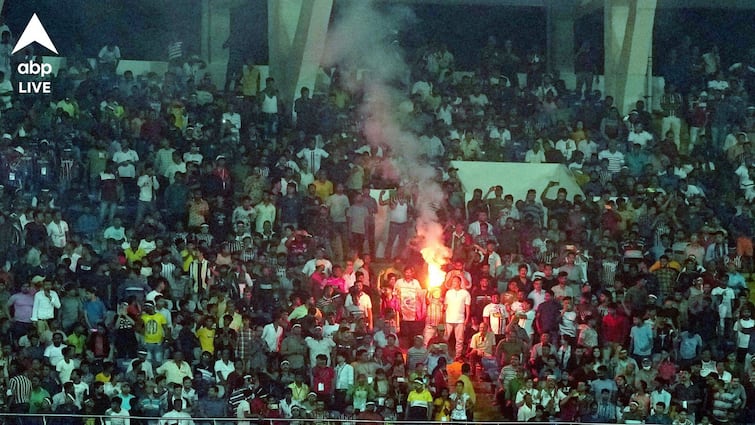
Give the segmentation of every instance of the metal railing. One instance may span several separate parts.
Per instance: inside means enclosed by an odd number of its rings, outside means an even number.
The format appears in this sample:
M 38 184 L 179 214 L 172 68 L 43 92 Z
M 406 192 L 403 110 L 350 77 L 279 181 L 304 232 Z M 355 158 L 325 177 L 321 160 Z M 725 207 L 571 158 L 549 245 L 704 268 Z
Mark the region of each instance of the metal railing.
M 96 425 L 122 424 L 121 420 L 129 419 L 132 425 L 140 423 L 160 423 L 165 419 L 158 417 L 90 415 L 81 415 L 46 413 L 28 414 L 0 413 L 0 424 L 30 424 L 41 425 L 74 423 L 81 424 L 94 419 Z M 252 424 L 302 425 L 316 424 L 340 425 L 374 424 L 376 420 L 366 420 L 337 418 L 333 419 L 295 418 L 255 418 L 241 419 L 230 417 L 207 418 L 195 417 L 191 419 L 195 424 L 229 425 L 244 422 Z M 440 424 L 446 422 L 428 421 L 390 420 L 390 424 L 394 425 L 431 424 Z M 482 421 L 476 420 L 468 423 L 495 425 L 512 425 L 522 423 L 517 421 Z M 189 419 L 166 418 L 169 424 L 188 425 Z M 538 425 L 550 425 L 561 421 L 526 422 Z M 567 421 L 571 424 L 578 424 L 582 422 Z M 597 425 L 609 425 L 607 424 L 597 423 Z

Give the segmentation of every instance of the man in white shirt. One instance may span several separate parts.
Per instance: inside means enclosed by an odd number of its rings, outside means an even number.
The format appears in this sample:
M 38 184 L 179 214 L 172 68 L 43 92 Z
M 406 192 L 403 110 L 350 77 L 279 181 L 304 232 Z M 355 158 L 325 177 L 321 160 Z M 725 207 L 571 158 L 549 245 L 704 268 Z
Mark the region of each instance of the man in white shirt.
M 504 336 L 508 317 L 508 313 L 504 304 L 500 303 L 500 296 L 498 292 L 491 294 L 491 302 L 484 307 L 482 315 L 484 322 L 487 323 L 492 332 L 496 335 L 496 345 Z
M 321 354 L 325 355 L 327 359 L 327 364 L 331 364 L 331 350 L 337 346 L 331 337 L 323 337 L 323 327 L 318 325 L 314 328 L 313 335 L 305 338 L 305 342 L 308 348 L 309 356 L 311 365 L 317 364 L 316 357 Z
M 183 398 L 176 398 L 173 402 L 172 410 L 169 411 L 162 416 L 160 422 L 159 420 L 159 425 L 194 425 L 194 422 L 191 416 L 188 412 L 183 411 Z
M 283 337 L 283 326 L 285 325 L 287 318 L 287 314 L 282 314 L 272 322 L 263 327 L 263 331 L 262 338 L 268 346 L 269 352 L 274 353 L 278 353 L 280 349 L 280 345 Z
M 297 157 L 305 160 L 307 164 L 307 168 L 314 176 L 319 170 L 321 165 L 322 159 L 329 158 L 329 153 L 322 149 L 316 146 L 316 142 L 314 138 L 311 138 L 306 147 L 302 149 L 297 153 Z
M 479 211 L 477 215 L 477 220 L 470 224 L 467 231 L 477 244 L 484 246 L 486 246 L 489 240 L 494 237 L 493 230 L 493 226 L 488 221 L 488 216 L 486 212 Z
M 351 386 L 353 386 L 355 381 L 354 373 L 354 369 L 352 365 L 346 362 L 345 354 L 339 352 L 336 356 L 335 377 L 335 383 L 334 387 L 335 391 L 334 396 L 334 402 L 335 406 L 345 406 L 347 393 Z
M 111 408 L 107 409 L 105 413 L 106 418 L 104 421 L 104 425 L 130 425 L 129 411 L 122 408 L 122 397 L 116 396 L 110 399 L 111 404 Z
M 653 139 L 652 134 L 646 131 L 642 123 L 639 122 L 635 124 L 635 131 L 630 132 L 627 138 L 630 147 L 633 144 L 639 144 L 644 149 Z
M 422 296 L 423 290 L 419 282 L 414 277 L 414 270 L 411 266 L 404 269 L 404 277 L 395 282 L 394 290 L 400 302 L 400 314 L 402 333 L 407 336 L 419 335 L 422 329 L 422 324 L 417 318 L 418 299 L 425 300 Z
M 247 397 L 241 400 L 236 408 L 236 416 L 238 420 L 237 425 L 248 425 L 251 423 L 248 419 L 252 417 L 251 406 Z
M 127 241 L 125 233 L 125 227 L 123 227 L 121 219 L 117 217 L 113 219 L 112 225 L 106 228 L 103 234 L 103 238 L 107 241 L 108 240 L 114 241 L 114 242 L 119 244 Z
M 230 126 L 232 132 L 236 134 L 240 131 L 242 122 L 240 114 L 236 110 L 234 103 L 229 103 L 228 107 L 228 111 L 223 113 L 222 118 L 222 122 L 224 126 Z
M 510 131 L 506 127 L 506 123 L 503 119 L 496 125 L 489 127 L 489 139 L 497 142 L 500 147 L 505 147 L 510 143 L 512 139 Z
M 462 360 L 463 356 L 464 332 L 469 320 L 470 316 L 471 296 L 469 292 L 461 287 L 461 277 L 455 275 L 451 280 L 452 287 L 446 293 L 444 298 L 446 327 L 445 336 L 446 341 L 448 342 L 452 333 L 454 334 L 455 342 L 455 360 Z
M 556 150 L 560 151 L 566 160 L 569 161 L 571 160 L 573 153 L 577 148 L 575 141 L 570 138 L 567 130 L 564 130 L 560 139 L 556 142 L 555 146 Z
M 608 159 L 608 171 L 614 174 L 618 173 L 621 169 L 624 164 L 624 154 L 617 150 L 617 144 L 615 140 L 609 140 L 607 149 L 600 151 L 598 155 L 599 160 Z
M 167 178 L 169 183 L 174 183 L 176 173 L 186 174 L 187 171 L 186 164 L 183 160 L 180 153 L 176 152 L 173 152 L 170 162 L 166 164 L 162 175 Z
M 671 395 L 664 387 L 662 380 L 657 378 L 652 382 L 655 388 L 650 394 L 650 400 L 652 406 L 656 406 L 659 402 L 664 402 L 664 409 L 662 413 L 668 413 L 671 401 Z
M 307 277 L 309 277 L 315 272 L 318 262 L 324 266 L 324 271 L 327 275 L 331 275 L 333 264 L 332 266 L 332 262 L 325 258 L 325 254 L 326 252 L 324 248 L 318 248 L 315 254 L 315 257 L 307 261 L 302 268 L 301 272 Z
M 147 165 L 145 168 L 143 173 L 137 181 L 137 186 L 139 190 L 138 198 L 139 202 L 138 203 L 135 224 L 138 227 L 142 222 L 146 213 L 154 211 L 155 198 L 156 192 L 160 186 L 158 179 L 155 175 L 154 168 L 152 165 Z
M 262 202 L 258 203 L 254 208 L 255 222 L 255 231 L 258 233 L 263 233 L 265 221 L 269 221 L 271 225 L 275 224 L 276 215 L 277 211 L 275 206 L 271 201 L 271 193 L 266 191 L 263 194 Z
M 56 291 L 52 290 L 52 281 L 48 279 L 44 279 L 42 289 L 34 295 L 34 301 L 32 310 L 31 321 L 36 324 L 40 336 L 49 329 L 47 321 L 55 318 L 55 309 L 59 309 L 61 305 L 60 299 Z M 32 279 L 33 285 L 35 280 L 39 281 L 38 276 Z
M 47 226 L 47 232 L 51 242 L 54 247 L 61 250 L 66 246 L 69 239 L 70 228 L 67 222 L 62 219 L 62 215 L 60 211 L 56 211 L 54 214 L 53 219 Z
M 135 164 L 139 162 L 139 157 L 136 151 L 130 149 L 127 141 L 121 141 L 120 143 L 121 149 L 114 153 L 112 159 L 117 166 L 117 174 L 122 184 L 124 192 L 126 197 L 135 197 L 137 193 L 136 180 L 136 169 Z
M 577 149 L 584 154 L 585 160 L 590 160 L 593 154 L 597 155 L 599 145 L 592 140 L 580 140 L 577 144 Z
M 546 160 L 541 144 L 538 142 L 534 142 L 532 147 L 526 152 L 525 157 L 525 163 L 544 163 Z
M 139 157 L 135 150 L 129 148 L 128 142 L 122 140 L 121 145 L 121 150 L 114 153 L 112 160 L 118 165 L 118 176 L 122 178 L 130 178 L 132 179 L 136 177 L 136 171 L 135 164 L 139 161 Z

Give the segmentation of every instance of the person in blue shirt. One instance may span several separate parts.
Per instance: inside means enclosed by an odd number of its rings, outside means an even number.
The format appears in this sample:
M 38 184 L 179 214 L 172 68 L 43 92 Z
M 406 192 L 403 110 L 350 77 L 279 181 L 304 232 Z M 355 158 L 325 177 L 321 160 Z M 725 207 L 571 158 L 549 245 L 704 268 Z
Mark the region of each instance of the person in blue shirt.
M 95 288 L 87 288 L 85 291 L 86 295 L 83 307 L 84 308 L 85 320 L 88 329 L 94 329 L 99 324 L 104 323 L 107 310 L 105 305 L 98 295 Z

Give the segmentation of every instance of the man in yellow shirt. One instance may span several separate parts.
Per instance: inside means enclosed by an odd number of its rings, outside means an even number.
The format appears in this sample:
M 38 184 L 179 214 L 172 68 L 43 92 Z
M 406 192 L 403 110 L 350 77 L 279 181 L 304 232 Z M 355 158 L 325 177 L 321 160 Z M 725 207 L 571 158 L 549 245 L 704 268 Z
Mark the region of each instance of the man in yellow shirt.
M 154 364 L 162 364 L 164 356 L 163 342 L 168 334 L 169 336 L 169 331 L 166 318 L 160 313 L 155 313 L 155 305 L 153 301 L 146 301 L 144 305 L 144 312 L 141 316 L 141 320 L 143 324 L 143 328 L 145 347 L 148 353 L 148 359 Z
M 330 195 L 334 194 L 334 186 L 332 182 L 326 178 L 327 176 L 324 170 L 320 170 L 317 174 L 317 179 L 313 183 L 315 187 L 315 192 L 317 197 L 324 203 Z
M 418 378 L 413 381 L 414 387 L 407 395 L 407 409 L 405 415 L 405 419 L 411 421 L 427 421 L 431 420 L 432 416 L 433 397 L 429 390 L 427 389 L 423 380 Z
M 215 331 L 216 333 L 214 319 L 212 316 L 207 316 L 204 320 L 203 326 L 196 330 L 195 333 L 200 343 L 200 346 L 203 352 L 208 352 L 214 354 L 215 349 L 214 347 Z
M 145 258 L 147 254 L 143 248 L 139 248 L 139 239 L 133 238 L 130 242 L 130 246 L 124 250 L 124 254 L 126 258 L 128 265 L 133 265 L 137 261 L 141 261 Z

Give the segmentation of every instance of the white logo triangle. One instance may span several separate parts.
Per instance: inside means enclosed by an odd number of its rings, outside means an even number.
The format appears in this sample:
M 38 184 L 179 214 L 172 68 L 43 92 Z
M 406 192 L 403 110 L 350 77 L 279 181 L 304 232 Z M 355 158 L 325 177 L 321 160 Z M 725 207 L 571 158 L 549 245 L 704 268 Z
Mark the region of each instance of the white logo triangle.
M 58 52 L 38 17 L 36 13 L 34 13 L 15 46 L 12 52 L 13 55 L 18 51 L 23 49 L 31 44 L 35 42 L 45 47 L 56 54 L 58 54 Z

